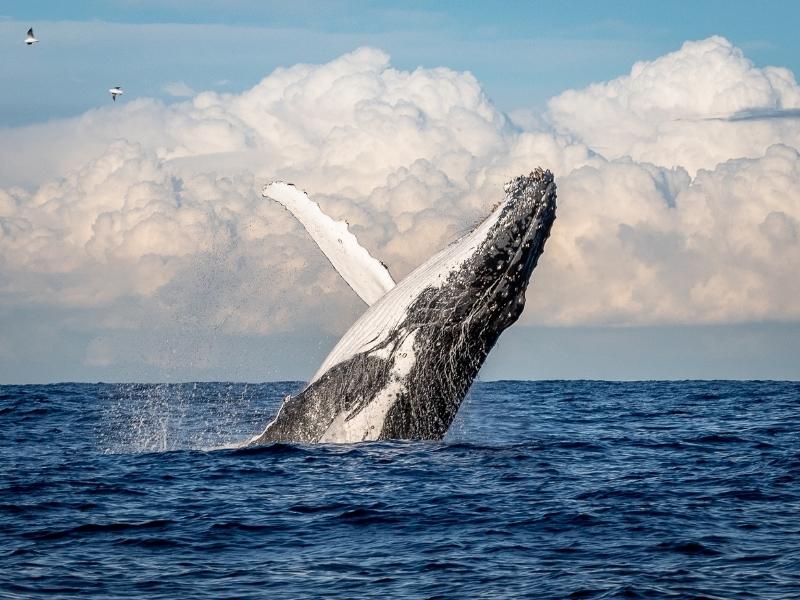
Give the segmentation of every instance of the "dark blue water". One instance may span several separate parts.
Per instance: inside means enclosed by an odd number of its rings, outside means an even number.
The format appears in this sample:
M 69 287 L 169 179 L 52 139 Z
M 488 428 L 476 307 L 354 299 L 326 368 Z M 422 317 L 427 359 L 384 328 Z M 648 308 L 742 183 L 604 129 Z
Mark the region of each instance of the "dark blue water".
M 262 428 L 284 394 L 296 389 L 298 384 L 192 384 L 176 386 L 104 385 L 0 386 L 0 596 L 7 598 L 53 597 L 242 598 L 800 598 L 800 384 L 784 382 L 715 382 L 505 382 L 477 384 L 445 443 L 374 443 L 352 446 L 274 446 L 253 450 L 204 450 L 246 437 Z

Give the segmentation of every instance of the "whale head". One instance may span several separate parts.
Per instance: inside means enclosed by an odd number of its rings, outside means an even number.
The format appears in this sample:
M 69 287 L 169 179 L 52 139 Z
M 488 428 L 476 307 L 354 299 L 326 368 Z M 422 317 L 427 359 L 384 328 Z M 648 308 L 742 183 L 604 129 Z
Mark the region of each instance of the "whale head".
M 458 269 L 452 271 L 446 284 L 436 292 L 439 302 L 452 307 L 454 320 L 463 327 L 472 326 L 481 339 L 488 341 L 490 334 L 498 335 L 518 319 L 524 308 L 527 287 L 555 218 L 556 185 L 550 172 L 538 169 L 532 173 L 514 178 L 505 185 L 506 197 L 474 233 L 479 242 L 470 256 L 465 259 Z

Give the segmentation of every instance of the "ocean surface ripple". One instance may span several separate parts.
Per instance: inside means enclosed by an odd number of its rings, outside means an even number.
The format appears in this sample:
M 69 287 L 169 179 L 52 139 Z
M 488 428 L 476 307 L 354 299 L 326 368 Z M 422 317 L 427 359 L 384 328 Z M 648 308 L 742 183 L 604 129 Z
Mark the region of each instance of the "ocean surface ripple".
M 357 445 L 273 446 L 239 451 L 229 446 L 261 430 L 285 394 L 301 387 L 295 382 L 260 384 L 67 384 L 0 387 L 0 597 L 169 598 L 517 598 L 800 598 L 800 383 L 755 381 L 609 382 L 581 381 L 507 381 L 476 384 L 444 442 L 386 442 Z

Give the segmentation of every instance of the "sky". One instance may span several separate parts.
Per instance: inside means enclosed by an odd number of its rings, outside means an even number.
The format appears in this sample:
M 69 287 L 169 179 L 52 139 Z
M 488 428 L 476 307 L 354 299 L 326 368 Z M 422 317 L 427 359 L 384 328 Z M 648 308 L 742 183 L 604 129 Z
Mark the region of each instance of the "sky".
M 364 309 L 295 222 L 258 193 L 272 177 L 294 180 L 336 218 L 347 219 L 361 242 L 401 277 L 468 229 L 501 198 L 503 182 L 540 164 L 554 171 L 559 188 L 558 221 L 533 280 L 522 319 L 503 337 L 481 373 L 482 379 L 513 378 L 800 378 L 800 282 L 800 88 L 795 81 L 800 54 L 796 28 L 800 7 L 786 2 L 571 2 L 257 2 L 113 1 L 0 3 L 0 383 L 75 381 L 275 380 L 308 378 L 339 337 Z M 21 41 L 31 25 L 42 42 L 27 48 Z M 113 104 L 106 90 L 117 84 L 126 92 Z
M 0 1 L 0 51 L 5 56 L 0 83 L 7 92 L 0 97 L 0 126 L 73 115 L 97 106 L 99 95 L 124 75 L 125 86 L 139 95 L 171 99 L 166 86 L 179 81 L 196 90 L 240 91 L 253 85 L 277 67 L 303 62 L 325 62 L 363 45 L 377 47 L 391 55 L 396 68 L 444 67 L 473 73 L 499 109 L 543 108 L 547 100 L 561 91 L 612 78 L 627 71 L 635 61 L 656 58 L 690 40 L 721 34 L 744 50 L 757 65 L 782 65 L 796 73 L 800 64 L 800 41 L 795 34 L 800 11 L 796 3 L 777 1 L 756 4 L 747 1 L 597 2 L 578 0 L 565 6 L 555 2 L 512 1 L 495 3 L 454 1 L 430 2 L 303 1 L 289 2 L 234 0 L 229 2 L 168 0 Z M 32 25 L 49 41 L 37 48 L 37 54 L 20 55 L 18 28 Z

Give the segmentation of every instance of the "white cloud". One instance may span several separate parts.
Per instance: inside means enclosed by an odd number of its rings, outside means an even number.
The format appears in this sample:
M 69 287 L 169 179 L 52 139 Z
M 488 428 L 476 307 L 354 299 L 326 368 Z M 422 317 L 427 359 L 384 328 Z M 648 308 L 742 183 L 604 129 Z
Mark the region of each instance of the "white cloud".
M 164 85 L 162 90 L 171 96 L 180 98 L 183 97 L 189 97 L 194 96 L 196 92 L 187 84 L 182 81 L 177 81 L 173 82 L 170 82 Z
M 532 293 L 529 315 L 547 315 L 558 323 L 701 323 L 800 318 L 799 285 L 794 274 L 800 266 L 800 193 L 800 159 L 796 149 L 777 144 L 757 159 L 737 159 L 722 164 L 712 171 L 702 170 L 692 181 L 683 168 L 669 170 L 630 161 L 617 161 L 576 170 L 563 180 L 559 188 L 562 201 L 548 253 L 535 277 L 547 282 L 548 293 Z
M 340 333 L 363 308 L 285 211 L 259 197 L 262 182 L 275 177 L 302 184 L 334 217 L 347 218 L 358 237 L 400 277 L 481 218 L 502 195 L 502 182 L 539 164 L 554 170 L 559 187 L 558 219 L 529 296 L 524 322 L 552 324 L 714 322 L 800 318 L 796 273 L 800 265 L 800 119 L 709 120 L 744 112 L 800 108 L 800 91 L 790 71 L 756 67 L 723 38 L 708 38 L 648 63 L 637 63 L 629 76 L 554 97 L 545 116 L 516 112 L 514 124 L 491 104 L 472 75 L 444 69 L 395 70 L 383 52 L 363 48 L 323 65 L 298 65 L 276 71 L 242 94 L 199 93 L 190 100 L 168 105 L 146 98 L 88 112 L 77 118 L 6 130 L 0 142 L 0 215 L 0 305 L 12 319 L 15 306 L 43 306 L 57 328 L 69 312 L 71 329 L 100 328 L 85 355 L 87 364 L 102 365 L 121 355 L 108 332 L 132 329 L 147 331 L 194 330 L 248 336 L 311 328 Z
M 629 156 L 636 160 L 668 166 L 682 166 L 694 174 L 699 168 L 710 168 L 730 158 L 761 156 L 770 145 L 781 142 L 796 147 L 800 144 L 800 120 L 764 122 L 731 122 L 724 119 L 744 111 L 759 109 L 795 109 L 800 107 L 800 92 L 793 74 L 787 69 L 772 67 L 758 68 L 726 39 L 716 36 L 700 41 L 686 42 L 681 49 L 650 62 L 637 62 L 629 74 L 608 82 L 595 84 L 581 90 L 570 90 L 552 99 L 549 104 L 550 117 L 556 128 L 577 138 L 608 158 Z

